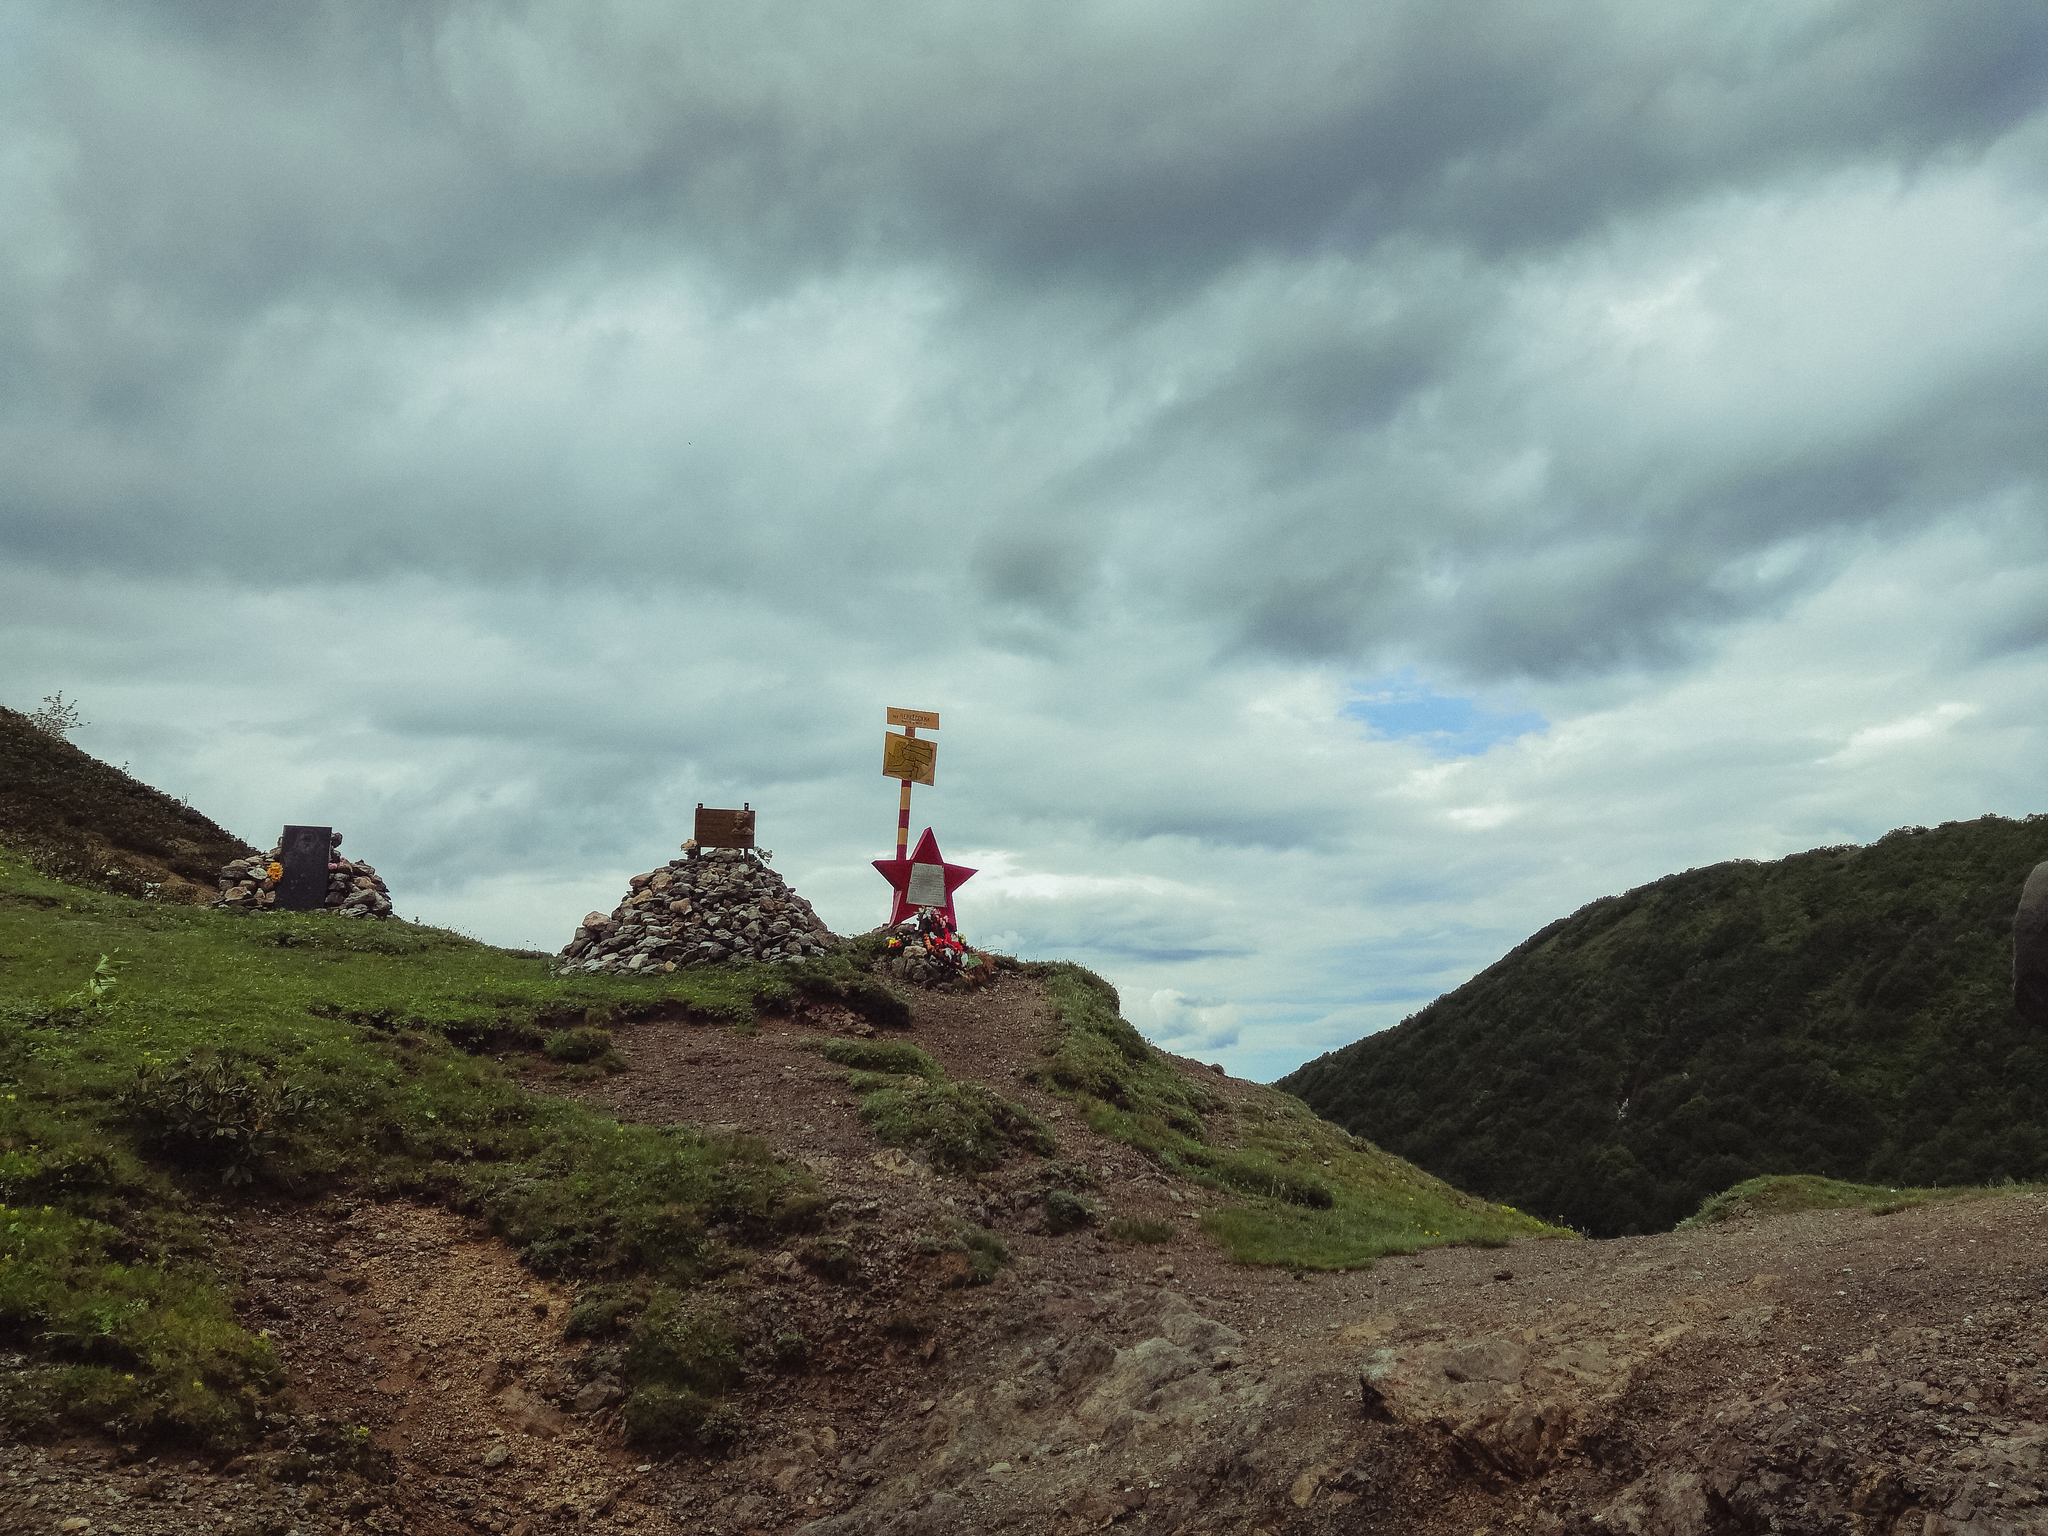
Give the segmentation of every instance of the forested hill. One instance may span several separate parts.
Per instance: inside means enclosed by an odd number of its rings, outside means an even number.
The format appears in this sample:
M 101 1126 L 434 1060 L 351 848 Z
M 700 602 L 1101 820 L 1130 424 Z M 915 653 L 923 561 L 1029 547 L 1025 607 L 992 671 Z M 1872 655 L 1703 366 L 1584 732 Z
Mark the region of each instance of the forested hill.
M 1592 904 L 1541 931 L 1468 983 L 1396 1026 L 1306 1064 L 1278 1084 L 1326 1117 L 1464 1189 L 1607 1236 L 1667 1229 L 1711 1194 L 1760 1173 L 1808 1173 L 1895 1186 L 2048 1178 L 2048 1038 L 2022 1025 L 2010 1003 L 2010 925 L 2027 872 L 2048 855 L 2048 815 L 1896 830 L 1869 847 L 1822 848 L 1767 864 L 1743 860 L 1685 872 Z

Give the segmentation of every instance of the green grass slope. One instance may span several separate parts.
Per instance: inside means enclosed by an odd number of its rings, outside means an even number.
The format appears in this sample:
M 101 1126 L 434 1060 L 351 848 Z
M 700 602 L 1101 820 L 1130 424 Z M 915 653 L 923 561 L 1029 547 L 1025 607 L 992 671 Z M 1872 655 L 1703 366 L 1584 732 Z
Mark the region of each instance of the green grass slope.
M 1880 1216 L 1931 1204 L 2001 1198 L 2040 1194 L 2040 1185 L 2012 1183 L 1995 1186 L 1953 1186 L 1942 1188 L 1919 1188 L 1864 1185 L 1806 1175 L 1763 1177 L 1746 1181 L 1707 1199 L 1696 1213 L 1678 1224 L 1679 1230 L 1698 1229 L 1746 1216 L 1766 1216 L 1817 1210 L 1861 1209 Z
M 257 851 L 192 808 L 30 724 L 26 715 L 0 706 L 0 841 L 44 873 L 76 883 L 136 896 L 165 895 L 185 899 L 211 899 L 217 870 L 228 861 Z
M 1320 1118 L 1291 1097 L 1261 1089 L 1227 1097 L 1180 1071 L 1121 1017 L 1116 989 L 1081 966 L 1058 962 L 1025 967 L 1042 980 L 1057 1024 L 1047 1058 L 1033 1074 L 1041 1084 L 1073 1100 L 1092 1129 L 1142 1151 L 1169 1172 L 1208 1188 L 1224 1199 L 1203 1218 L 1203 1227 L 1238 1262 L 1330 1271 L 1367 1267 L 1381 1257 L 1447 1245 L 1501 1246 L 1518 1237 L 1570 1235 L 1511 1208 L 1470 1195 Z
M 907 1004 L 871 973 L 877 942 L 857 939 L 820 961 L 636 977 L 553 976 L 544 961 L 415 924 L 340 922 L 327 913 L 246 915 L 181 903 L 162 875 L 187 867 L 200 879 L 242 845 L 194 811 L 9 715 L 0 724 L 0 1169 L 0 1434 L 69 1424 L 233 1447 L 289 1388 L 268 1343 L 236 1318 L 242 1276 L 229 1218 L 240 1190 L 257 1182 L 314 1200 L 409 1195 L 483 1216 L 536 1271 L 579 1281 L 582 1299 L 567 1326 L 615 1344 L 628 1385 L 627 1432 L 648 1444 L 707 1443 L 736 1430 L 719 1394 L 776 1344 L 733 1324 L 750 1247 L 812 1232 L 802 1249 L 826 1269 L 844 1252 L 811 1176 L 752 1139 L 626 1124 L 519 1084 L 520 1068 L 548 1059 L 572 1077 L 612 1069 L 608 1025 L 653 1014 L 748 1032 L 759 1014 L 807 997 L 841 1003 L 876 1025 L 909 1024 Z M 1264 1090 L 1228 1097 L 1178 1070 L 1119 1016 L 1115 990 L 1078 966 L 1025 966 L 1044 983 L 1058 1026 L 1039 1075 L 1095 1125 L 1220 1196 L 1204 1226 L 1242 1261 L 1340 1269 L 1443 1242 L 1497 1243 L 1549 1230 L 1531 1218 L 1461 1193 Z M 883 1039 L 824 1041 L 880 1141 L 924 1149 L 938 1165 L 971 1177 L 1014 1155 L 1054 1152 L 1050 1128 L 982 1084 L 952 1081 L 914 1044 Z M 1085 1170 L 1062 1166 L 1047 1198 L 1068 1226 L 1096 1222 Z M 965 1226 L 953 1238 L 982 1280 L 1004 1259 L 994 1235 Z M 1161 1241 L 1144 1223 L 1109 1224 L 1120 1241 Z
M 2010 924 L 2027 872 L 2048 855 L 2048 816 L 1902 829 L 1865 848 L 1818 849 L 1772 863 L 1734 862 L 1679 874 L 1591 905 L 1544 929 L 1470 982 L 1393 1028 L 1308 1063 L 1278 1084 L 1336 1123 L 1375 1140 L 1456 1185 L 1604 1236 L 1666 1229 L 1729 1186 L 1761 1176 L 1803 1174 L 1885 1187 L 1974 1185 L 2048 1177 L 2048 1043 L 2010 1008 Z
M 537 1272 L 619 1282 L 630 1295 L 646 1420 L 686 1434 L 717 1418 L 683 1340 L 692 1337 L 687 1293 L 735 1270 L 734 1246 L 813 1225 L 821 1205 L 808 1174 L 776 1161 L 758 1141 L 620 1124 L 577 1104 L 526 1092 L 507 1068 L 547 1055 L 585 1074 L 605 1070 L 606 1023 L 656 1009 L 742 1029 L 798 986 L 833 996 L 836 964 L 674 975 L 655 982 L 551 977 L 543 963 L 414 924 L 345 923 L 323 914 L 252 917 L 128 898 L 49 880 L 0 847 L 0 1333 L 24 1358 L 0 1367 L 0 1430 L 64 1421 L 233 1445 L 281 1382 L 268 1346 L 234 1320 L 239 1264 L 217 1221 L 221 1201 L 257 1179 L 308 1196 L 414 1193 L 485 1216 Z

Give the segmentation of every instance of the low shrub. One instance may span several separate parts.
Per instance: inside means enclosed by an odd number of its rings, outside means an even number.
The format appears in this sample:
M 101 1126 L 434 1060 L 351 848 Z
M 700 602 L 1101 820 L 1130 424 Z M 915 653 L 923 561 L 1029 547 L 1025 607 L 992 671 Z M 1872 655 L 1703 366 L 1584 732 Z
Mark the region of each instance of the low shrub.
M 639 1315 L 646 1305 L 649 1293 L 644 1285 L 629 1283 L 600 1283 L 587 1288 L 580 1294 L 565 1323 L 564 1334 L 566 1338 L 598 1338 L 617 1331 Z
M 722 1311 L 701 1303 L 695 1305 L 672 1288 L 657 1287 L 634 1323 L 622 1360 L 635 1385 L 624 1410 L 628 1438 L 641 1445 L 673 1447 L 688 1441 L 710 1446 L 735 1437 L 740 1421 L 732 1409 L 718 1402 L 718 1395 L 738 1379 L 741 1368 L 739 1343 L 731 1323 Z
M 744 1419 L 731 1405 L 692 1389 L 672 1387 L 658 1382 L 640 1386 L 629 1395 L 623 1411 L 623 1422 L 629 1442 L 652 1450 L 672 1450 L 691 1444 L 708 1450 L 734 1442 L 744 1433 Z
M 277 1150 L 293 1132 L 326 1106 L 313 1092 L 247 1058 L 203 1047 L 172 1060 L 148 1060 L 136 1070 L 134 1080 L 120 1096 L 119 1104 L 142 1143 L 203 1166 L 224 1166 L 223 1181 L 231 1184 L 253 1180 L 255 1167 Z
M 1059 1235 L 1096 1224 L 1100 1217 L 1099 1208 L 1092 1202 L 1065 1190 L 1055 1189 L 1047 1191 L 1043 1199 L 1043 1212 L 1048 1234 Z

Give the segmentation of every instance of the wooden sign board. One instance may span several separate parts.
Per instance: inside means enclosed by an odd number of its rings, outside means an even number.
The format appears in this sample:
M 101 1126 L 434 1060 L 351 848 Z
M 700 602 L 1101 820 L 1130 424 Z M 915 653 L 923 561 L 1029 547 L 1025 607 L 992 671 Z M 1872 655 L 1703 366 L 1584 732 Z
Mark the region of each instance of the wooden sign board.
M 940 729 L 940 718 L 937 712 L 888 707 L 886 724 L 933 730 Z
M 331 827 L 288 825 L 283 828 L 279 859 L 284 871 L 276 891 L 276 906 L 283 910 L 314 911 L 323 909 L 327 892 L 332 843 Z
M 935 778 L 936 743 L 888 732 L 885 737 L 884 777 L 933 786 Z
M 708 809 L 700 802 L 696 807 L 693 837 L 700 847 L 725 847 L 749 849 L 755 847 L 755 815 L 748 804 L 739 810 L 723 809 Z

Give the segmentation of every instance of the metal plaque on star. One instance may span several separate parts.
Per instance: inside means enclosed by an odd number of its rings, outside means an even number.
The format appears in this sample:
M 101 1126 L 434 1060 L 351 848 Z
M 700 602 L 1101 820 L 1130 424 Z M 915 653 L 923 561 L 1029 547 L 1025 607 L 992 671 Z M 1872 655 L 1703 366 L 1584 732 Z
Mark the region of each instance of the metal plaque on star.
M 754 848 L 755 844 L 755 815 L 749 805 L 739 810 L 723 809 L 708 809 L 700 803 L 696 808 L 693 837 L 700 847 Z
M 910 906 L 942 907 L 946 904 L 945 871 L 942 865 L 915 862 L 911 868 L 905 899 Z
M 936 743 L 893 733 L 885 733 L 884 776 L 932 786 L 935 781 Z

